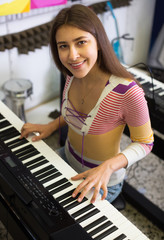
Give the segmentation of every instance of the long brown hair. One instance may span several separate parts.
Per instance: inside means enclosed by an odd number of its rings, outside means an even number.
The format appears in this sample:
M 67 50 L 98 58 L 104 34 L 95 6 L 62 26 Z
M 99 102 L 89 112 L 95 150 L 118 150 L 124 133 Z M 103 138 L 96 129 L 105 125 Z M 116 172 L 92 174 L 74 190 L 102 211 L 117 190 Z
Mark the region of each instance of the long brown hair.
M 99 49 L 98 56 L 98 62 L 100 69 L 108 73 L 110 73 L 119 77 L 129 78 L 134 79 L 132 75 L 122 66 L 116 56 L 111 44 L 110 43 L 106 33 L 103 26 L 101 22 L 95 13 L 90 8 L 80 4 L 75 4 L 68 8 L 65 8 L 60 11 L 53 21 L 51 30 L 50 35 L 50 45 L 53 58 L 59 70 L 64 74 L 72 75 L 62 64 L 59 58 L 57 46 L 56 41 L 56 32 L 61 26 L 65 24 L 73 26 L 81 29 L 92 34 L 96 38 L 98 45 Z

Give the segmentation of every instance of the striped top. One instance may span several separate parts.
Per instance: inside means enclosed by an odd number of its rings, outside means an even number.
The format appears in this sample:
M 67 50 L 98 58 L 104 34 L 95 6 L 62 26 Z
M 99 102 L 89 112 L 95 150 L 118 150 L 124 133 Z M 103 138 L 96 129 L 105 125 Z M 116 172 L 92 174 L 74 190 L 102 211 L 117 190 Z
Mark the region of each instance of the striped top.
M 74 107 L 69 101 L 68 96 L 68 92 L 72 82 L 73 77 L 67 77 L 65 87 L 63 93 L 62 114 L 70 127 L 79 134 L 84 135 L 88 134 L 95 135 L 100 135 L 111 131 L 122 126 L 128 125 L 130 131 L 130 135 L 132 142 L 127 148 L 121 152 L 127 157 L 128 161 L 128 167 L 137 161 L 144 157 L 152 150 L 153 142 L 153 133 L 151 128 L 148 107 L 144 95 L 142 88 L 138 86 L 136 82 L 132 80 L 117 77 L 112 75 L 109 80 L 101 94 L 95 106 L 88 115 L 85 115 L 81 120 L 81 114 L 78 113 Z M 76 153 L 80 156 L 82 153 Z M 90 162 L 92 160 L 88 159 L 86 160 Z M 76 117 L 71 116 L 75 115 Z

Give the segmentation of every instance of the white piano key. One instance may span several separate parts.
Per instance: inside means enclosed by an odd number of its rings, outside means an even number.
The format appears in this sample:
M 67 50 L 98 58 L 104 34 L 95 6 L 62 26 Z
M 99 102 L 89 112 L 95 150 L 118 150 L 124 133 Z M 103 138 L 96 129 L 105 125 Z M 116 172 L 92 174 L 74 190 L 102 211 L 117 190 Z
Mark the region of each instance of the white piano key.
M 158 85 L 156 86 L 152 86 L 154 87 L 149 88 L 149 91 L 154 91 L 160 88 Z
M 88 227 L 87 226 L 92 223 L 93 223 L 97 220 L 103 217 L 104 215 L 103 216 L 102 212 L 98 212 L 100 213 L 97 213 L 90 217 L 84 221 L 79 224 L 83 227 L 82 228 Z M 96 224 L 96 227 L 95 225 L 91 228 L 87 230 L 87 233 L 89 233 L 94 230 L 99 226 L 111 220 L 107 218 L 108 219 L 103 219 L 100 223 Z M 112 222 L 110 226 L 113 226 Z M 76 218 L 75 219 L 76 221 Z
M 74 218 L 78 221 L 78 219 L 80 219 L 80 218 L 93 211 L 92 210 L 95 210 L 97 208 L 93 207 L 90 209 L 86 211 L 85 211 L 76 217 Z M 86 201 L 87 202 L 87 207 L 90 204 Z M 97 213 L 93 214 L 96 215 Z M 79 222 L 82 223 L 83 221 Z M 82 209 L 82 206 L 81 206 L 81 209 Z M 77 200 L 76 200 L 77 201 Z M 81 205 L 81 204 L 80 204 Z M 85 220 L 84 220 L 85 221 Z
M 46 163 L 34 169 L 30 170 L 30 171 L 32 174 L 38 171 L 47 167 L 51 165 L 51 163 L 49 162 L 47 163 Z
M 49 171 L 46 172 L 47 174 L 48 175 L 38 180 L 41 182 L 42 181 L 46 181 L 46 182 L 41 185 L 45 186 L 46 183 L 46 186 L 49 186 L 51 182 L 51 180 L 47 180 L 47 182 L 46 180 L 47 178 L 53 176 L 54 174 L 58 174 L 59 172 L 58 171 L 53 173 L 49 173 Z M 57 181 L 61 179 L 62 178 L 64 177 L 61 175 L 57 177 L 53 177 L 55 178 L 53 179 L 52 180 L 54 184 L 55 180 Z M 38 176 L 38 177 L 42 177 L 40 176 L 42 175 Z
M 39 154 L 36 155 L 29 158 L 25 160 L 23 160 L 23 164 L 29 163 L 36 158 L 43 156 L 39 153 Z M 32 171 L 34 171 L 33 169 Z M 32 165 L 33 165 L 33 164 L 32 163 Z
M 69 210 L 68 211 L 70 215 L 74 214 L 76 212 L 86 206 L 90 204 L 90 200 L 86 200 L 88 201 L 82 203 L 74 208 L 73 208 Z
M 164 97 L 164 91 L 157 94 L 162 97 L 163 95 Z
M 5 144 L 7 144 L 13 141 L 14 140 L 20 139 L 18 138 L 21 136 L 15 136 L 17 137 L 13 137 L 9 139 L 4 141 Z
M 106 216 L 107 213 L 107 217 L 110 213 L 110 215 L 114 214 L 118 214 L 116 213 L 118 212 L 116 208 L 115 208 L 106 200 L 99 200 L 101 199 L 97 200 L 94 204 L 94 206 L 102 211 Z
M 124 234 L 126 237 L 122 240 L 129 240 L 129 237 L 119 228 L 118 230 L 112 233 L 108 236 L 104 237 L 103 240 L 111 240 L 112 238 L 112 240 L 116 238 L 122 234 Z
M 108 227 L 107 228 L 102 230 L 98 233 L 97 233 L 91 237 L 94 239 L 109 229 L 114 228 L 112 227 L 116 227 L 112 225 Z M 109 239 L 111 239 L 110 236 L 110 234 L 107 235 L 109 235 Z M 117 230 L 118 229 L 114 230 L 117 231 Z M 103 238 L 102 237 L 102 239 L 103 239 Z
M 144 80 L 139 81 L 141 85 L 142 85 L 148 82 L 146 79 L 142 79 Z
M 24 144 L 10 150 L 13 152 L 23 148 L 29 145 L 32 145 L 28 142 Z
M 59 176 L 54 179 L 47 182 L 42 185 L 45 187 L 47 187 L 56 182 L 62 179 L 63 177 L 63 175 L 62 175 L 60 176 Z M 47 175 L 49 176 L 48 173 L 47 171 Z M 56 186 L 56 188 L 57 188 L 57 187 Z M 54 187 L 54 189 L 55 189 L 55 188 Z
M 92 216 L 81 222 L 80 223 L 81 226 L 84 227 L 88 226 L 88 225 L 99 218 L 103 216 L 104 215 L 100 212 L 97 213 Z M 75 220 L 79 220 L 77 219 L 79 218 L 85 215 L 85 214 L 90 212 L 92 210 L 97 208 L 94 208 L 90 209 L 91 210 L 85 212 L 82 214 L 81 214 L 77 217 L 75 217 Z M 85 205 L 88 206 L 88 205 L 89 204 Z M 72 215 L 71 213 L 70 215 Z
M 123 234 L 127 237 L 124 238 L 124 240 L 129 239 L 127 240 L 131 239 L 129 237 L 129 235 L 125 234 L 125 229 L 123 229 L 123 230 L 116 226 L 116 225 L 112 225 L 110 226 L 106 229 L 102 230 L 101 233 L 98 233 L 94 236 L 92 237 L 94 238 L 98 236 L 102 233 L 106 231 L 108 229 L 113 228 L 111 227 L 116 227 L 117 229 L 106 236 L 101 239 L 103 240 L 112 240 L 118 237 Z M 127 230 L 126 228 L 126 232 L 127 234 Z
M 145 235 L 143 234 L 135 238 L 135 240 L 151 240 Z
M 119 229 L 123 231 L 125 231 L 126 228 L 126 233 L 129 238 L 134 239 L 137 237 L 140 237 L 142 235 L 142 231 L 141 233 L 136 227 L 135 228 L 133 224 L 132 226 L 132 223 L 128 221 L 125 222 L 119 226 Z
M 83 228 L 87 226 L 91 223 L 97 220 L 97 219 L 102 217 L 104 215 L 100 212 L 96 214 L 84 221 L 79 224 L 83 227 Z M 94 227 L 92 228 L 87 231 L 88 233 L 92 230 L 96 228 Z M 106 219 L 108 220 L 104 220 L 103 222 L 105 222 L 110 219 Z
M 55 198 L 58 198 L 59 197 L 67 192 L 71 191 L 71 189 L 73 194 L 73 192 L 74 186 L 72 186 L 74 185 L 70 186 L 67 188 L 57 193 L 53 194 L 54 199 Z
M 106 219 L 106 220 L 100 223 L 99 223 L 95 226 L 87 231 L 88 234 L 99 227 L 100 226 L 110 221 L 108 220 L 110 219 Z M 95 216 L 94 214 L 95 220 L 95 222 L 98 218 L 97 213 Z M 111 225 L 110 224 L 109 228 L 113 226 L 112 222 Z M 93 218 L 92 221 L 94 221 Z M 106 230 L 105 228 L 104 230 Z M 103 231 L 103 230 L 102 229 L 102 231 Z

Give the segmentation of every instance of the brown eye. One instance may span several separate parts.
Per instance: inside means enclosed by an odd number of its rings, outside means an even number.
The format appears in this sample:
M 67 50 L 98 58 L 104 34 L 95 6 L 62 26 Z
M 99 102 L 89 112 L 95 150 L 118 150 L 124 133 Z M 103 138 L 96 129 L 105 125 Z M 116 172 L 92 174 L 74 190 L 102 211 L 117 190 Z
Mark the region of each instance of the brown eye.
M 67 48 L 67 45 L 61 45 L 60 44 L 59 49 L 63 49 Z
M 80 41 L 79 40 L 78 45 L 82 45 L 86 43 L 86 41 L 82 40 L 84 41 Z

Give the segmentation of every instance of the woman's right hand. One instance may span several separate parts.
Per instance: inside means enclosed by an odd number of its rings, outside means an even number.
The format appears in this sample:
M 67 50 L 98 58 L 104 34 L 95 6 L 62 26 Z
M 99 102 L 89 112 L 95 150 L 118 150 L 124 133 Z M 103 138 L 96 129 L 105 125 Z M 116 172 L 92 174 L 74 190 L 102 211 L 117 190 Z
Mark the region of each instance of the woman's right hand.
M 54 124 L 54 122 L 51 122 L 47 124 L 39 124 L 25 123 L 22 127 L 21 131 L 21 135 L 20 137 L 21 139 L 25 137 L 26 138 L 28 137 L 30 133 L 39 133 L 39 135 L 34 135 L 36 136 L 32 137 L 32 141 L 36 141 L 47 138 L 49 136 L 56 130 Z

